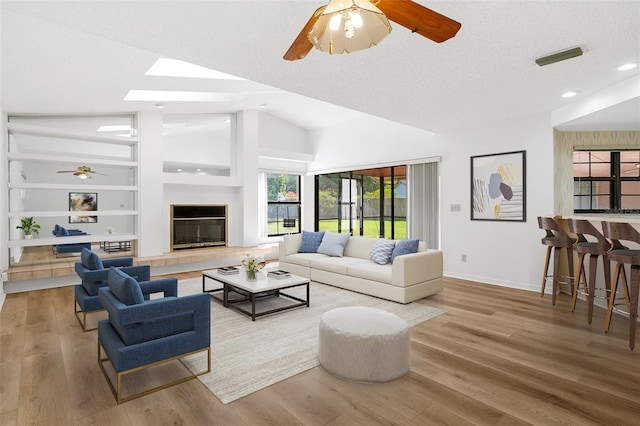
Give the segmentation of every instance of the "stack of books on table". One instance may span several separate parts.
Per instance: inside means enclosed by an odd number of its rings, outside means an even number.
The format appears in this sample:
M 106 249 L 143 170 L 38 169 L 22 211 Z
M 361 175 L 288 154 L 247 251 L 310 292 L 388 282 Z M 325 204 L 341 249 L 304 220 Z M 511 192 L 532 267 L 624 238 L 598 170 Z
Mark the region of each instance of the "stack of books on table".
M 231 275 L 240 273 L 239 272 L 239 268 L 231 266 L 229 267 L 224 267 L 218 268 L 217 272 L 220 274 L 227 275 Z
M 289 272 L 288 271 L 280 270 L 273 270 L 268 272 L 268 277 L 279 279 L 289 278 L 291 276 Z

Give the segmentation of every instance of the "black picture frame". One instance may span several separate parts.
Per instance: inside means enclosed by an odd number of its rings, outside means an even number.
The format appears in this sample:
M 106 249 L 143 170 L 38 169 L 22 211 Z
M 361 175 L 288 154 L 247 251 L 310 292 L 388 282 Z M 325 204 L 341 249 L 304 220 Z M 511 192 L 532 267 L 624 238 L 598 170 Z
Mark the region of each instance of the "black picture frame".
M 69 211 L 76 212 L 90 212 L 98 210 L 98 194 L 96 193 L 69 192 Z M 74 216 L 69 216 L 69 223 L 97 223 L 99 217 L 95 215 L 76 215 Z
M 526 222 L 526 150 L 474 156 L 470 157 L 471 167 L 471 220 L 476 220 L 510 222 Z

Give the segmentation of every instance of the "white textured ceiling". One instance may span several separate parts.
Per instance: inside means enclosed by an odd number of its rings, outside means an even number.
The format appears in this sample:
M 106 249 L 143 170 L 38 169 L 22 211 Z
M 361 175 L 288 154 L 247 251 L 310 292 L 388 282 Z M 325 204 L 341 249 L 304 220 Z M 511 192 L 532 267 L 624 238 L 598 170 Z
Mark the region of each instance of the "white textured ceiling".
M 2 107 L 7 113 L 73 113 L 127 111 L 153 109 L 153 102 L 122 102 L 128 89 L 199 90 L 246 93 L 242 101 L 231 103 L 173 103 L 166 106 L 167 113 L 230 112 L 268 104 L 267 112 L 308 129 L 344 122 L 362 112 L 434 132 L 440 132 L 514 117 L 549 112 L 639 74 L 640 70 L 620 72 L 615 67 L 630 61 L 640 61 L 640 1 L 417 1 L 462 23 L 462 28 L 455 38 L 438 45 L 399 26 L 377 47 L 349 55 L 329 55 L 313 50 L 304 60 L 289 62 L 281 57 L 315 9 L 326 0 L 272 1 L 228 1 L 1 1 Z M 248 81 L 219 81 L 143 76 L 144 72 L 159 57 L 175 58 L 252 80 Z M 640 103 L 633 101 L 612 116 L 611 129 L 640 129 Z M 586 51 L 582 57 L 538 68 L 534 59 L 576 45 Z M 567 90 L 579 91 L 577 98 L 563 99 L 560 95 Z M 592 123 L 581 122 L 572 124 L 589 127 Z

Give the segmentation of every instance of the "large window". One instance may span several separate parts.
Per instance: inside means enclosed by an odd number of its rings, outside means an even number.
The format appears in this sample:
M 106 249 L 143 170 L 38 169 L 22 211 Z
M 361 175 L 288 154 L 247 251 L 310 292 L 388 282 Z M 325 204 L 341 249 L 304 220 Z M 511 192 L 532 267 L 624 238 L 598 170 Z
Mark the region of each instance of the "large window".
M 300 218 L 301 214 L 300 191 L 301 181 L 299 175 L 281 174 L 266 174 L 266 181 L 267 205 L 267 230 L 268 236 L 277 236 L 292 233 L 300 233 Z
M 407 205 L 406 190 L 406 166 L 397 166 L 337 173 L 316 176 L 316 213 L 315 217 L 317 230 L 368 236 L 395 239 L 401 239 L 407 237 L 406 216 Z
M 579 213 L 587 212 L 602 213 L 640 213 L 640 151 L 594 151 L 574 151 L 573 165 L 574 177 L 574 212 Z

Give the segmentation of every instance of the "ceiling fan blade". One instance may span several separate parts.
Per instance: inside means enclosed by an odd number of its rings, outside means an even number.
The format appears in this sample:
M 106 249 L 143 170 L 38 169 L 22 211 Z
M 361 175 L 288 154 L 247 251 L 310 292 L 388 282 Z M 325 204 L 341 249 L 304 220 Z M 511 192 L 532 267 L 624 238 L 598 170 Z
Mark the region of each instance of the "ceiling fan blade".
M 90 173 L 99 175 L 108 176 L 108 174 L 101 173 L 93 171 L 88 172 Z
M 313 45 L 307 36 L 318 19 L 320 14 L 325 8 L 327 6 L 322 6 L 317 9 L 303 28 L 287 51 L 283 57 L 283 59 L 291 61 L 302 59 L 306 56 L 313 47 Z
M 411 30 L 412 32 L 417 33 L 438 43 L 443 42 L 455 36 L 458 31 L 461 27 L 461 23 L 447 17 L 410 0 L 381 0 L 377 3 L 373 3 L 383 12 L 384 12 L 388 19 Z
M 57 171 L 57 173 L 76 173 L 77 171 L 75 170 L 73 171 Z

